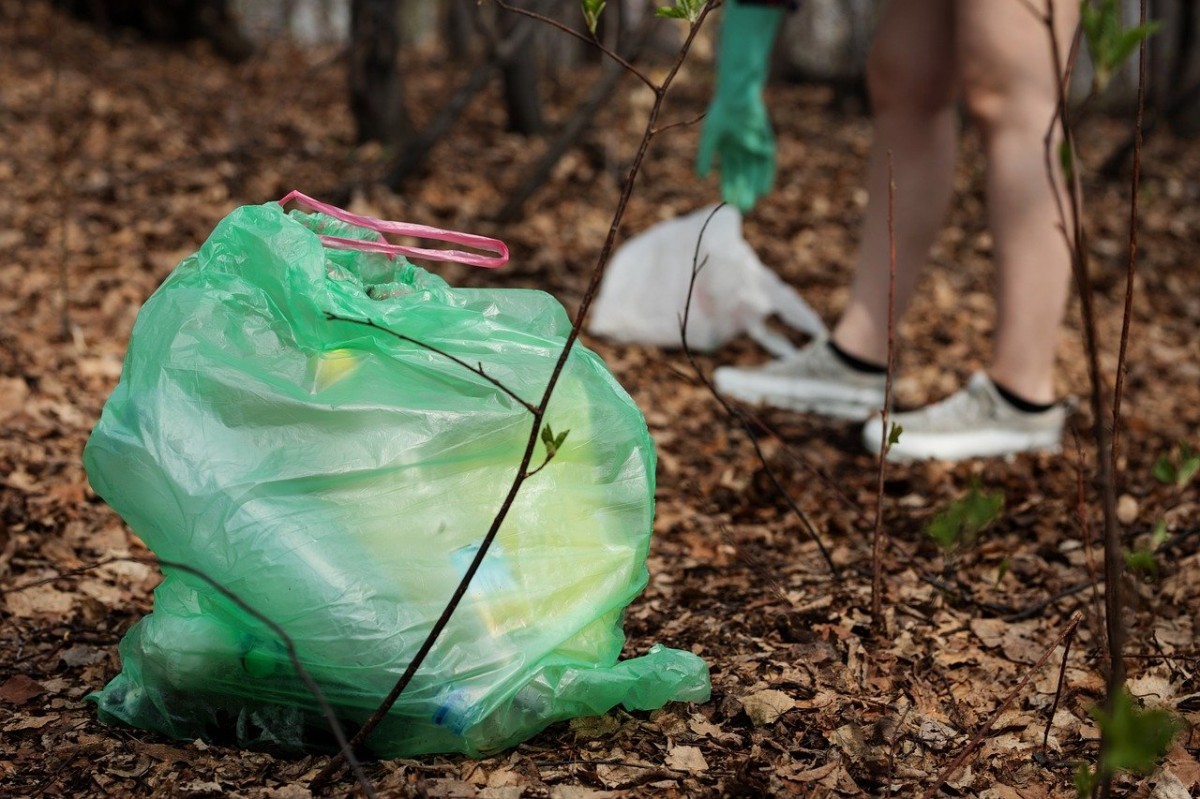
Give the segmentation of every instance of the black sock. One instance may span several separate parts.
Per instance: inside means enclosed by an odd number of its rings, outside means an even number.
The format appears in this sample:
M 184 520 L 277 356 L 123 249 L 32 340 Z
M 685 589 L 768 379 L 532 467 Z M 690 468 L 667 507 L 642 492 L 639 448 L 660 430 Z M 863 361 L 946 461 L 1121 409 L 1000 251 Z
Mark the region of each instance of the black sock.
M 842 349 L 831 339 L 827 342 L 830 349 L 839 360 L 848 367 L 854 370 L 867 374 L 886 374 L 887 370 L 885 365 L 869 362 L 852 355 L 846 352 Z
M 1018 410 L 1027 413 L 1039 413 L 1047 411 L 1054 407 L 1055 403 L 1035 403 L 1027 400 L 1001 385 L 993 380 L 993 384 L 1002 398 L 1012 406 Z

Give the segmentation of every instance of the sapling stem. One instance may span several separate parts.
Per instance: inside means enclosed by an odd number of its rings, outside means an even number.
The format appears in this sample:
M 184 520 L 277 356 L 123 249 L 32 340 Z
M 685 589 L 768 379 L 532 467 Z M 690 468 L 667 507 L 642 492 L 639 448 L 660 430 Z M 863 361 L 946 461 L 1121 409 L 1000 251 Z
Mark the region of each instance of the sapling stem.
M 708 0 L 690 29 L 674 63 L 661 83 L 654 86 L 655 100 L 650 111 L 640 144 L 626 176 L 614 215 L 571 329 L 556 361 L 540 401 L 534 408 L 527 442 L 513 481 L 475 555 L 431 630 L 395 685 L 349 743 L 353 748 L 367 739 L 384 719 L 418 671 L 465 595 L 525 482 L 530 477 L 529 470 L 540 435 L 547 407 L 582 329 L 595 298 L 615 245 L 616 238 L 641 167 L 653 139 L 657 120 L 668 90 L 674 81 L 708 14 L 716 4 L 716 0 Z M 340 760 L 335 755 L 310 783 L 310 790 L 318 790 L 327 785 L 340 767 Z M 521 13 L 527 13 L 498 1 L 501 7 Z
M 893 154 L 888 150 L 888 181 L 887 216 L 889 247 L 889 266 L 886 376 L 884 402 L 881 410 L 882 428 L 878 470 L 875 516 L 872 540 L 872 569 L 871 612 L 873 623 L 878 630 L 883 626 L 882 608 L 883 583 L 882 578 L 882 564 L 884 540 L 883 515 L 886 465 L 891 439 L 889 424 L 894 366 L 895 322 L 896 244 L 894 205 L 895 188 Z

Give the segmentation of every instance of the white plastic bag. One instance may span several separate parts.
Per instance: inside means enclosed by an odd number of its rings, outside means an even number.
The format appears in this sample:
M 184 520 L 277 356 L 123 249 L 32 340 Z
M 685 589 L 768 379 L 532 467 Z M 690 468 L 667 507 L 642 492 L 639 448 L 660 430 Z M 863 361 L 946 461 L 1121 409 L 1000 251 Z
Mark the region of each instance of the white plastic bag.
M 690 214 L 657 224 L 624 243 L 616 252 L 603 281 L 589 323 L 589 332 L 621 342 L 676 347 L 681 345 L 680 321 L 686 304 L 697 241 L 704 229 L 698 263 L 704 264 L 696 280 L 689 317 L 688 346 L 697 351 L 711 351 L 745 332 L 772 354 L 781 358 L 795 351 L 787 338 L 767 328 L 766 319 L 773 314 L 791 327 L 816 337 L 826 334 L 824 323 L 799 294 L 764 265 L 742 235 L 742 215 L 732 206 L 722 207 L 714 216 L 711 205 Z

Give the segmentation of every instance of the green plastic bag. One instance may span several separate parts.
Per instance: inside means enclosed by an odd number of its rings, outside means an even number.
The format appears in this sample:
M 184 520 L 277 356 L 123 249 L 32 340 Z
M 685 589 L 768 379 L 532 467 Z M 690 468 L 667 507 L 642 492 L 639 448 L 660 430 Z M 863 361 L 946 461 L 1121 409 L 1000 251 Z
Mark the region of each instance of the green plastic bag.
M 563 309 L 549 294 L 527 290 L 459 289 L 394 254 L 411 249 L 383 243 L 379 232 L 401 232 L 503 250 L 500 242 L 351 215 L 299 195 L 312 213 L 284 210 L 284 202 L 238 208 L 220 222 L 201 250 L 184 260 L 145 305 L 138 318 L 121 375 L 83 454 L 92 485 L 159 557 L 200 569 L 284 629 L 347 729 L 359 727 L 403 672 L 445 606 L 511 486 L 530 431 L 531 415 L 517 400 L 447 356 L 478 366 L 530 404 L 539 400 L 570 327 Z M 613 708 L 652 709 L 671 701 L 707 701 L 707 666 L 693 654 L 656 646 L 645 656 L 621 662 L 623 608 L 644 589 L 653 511 L 654 450 L 641 413 L 595 354 L 576 345 L 547 411 L 546 422 L 569 435 L 548 466 L 527 481 L 460 606 L 407 690 L 366 745 L 380 757 L 456 751 L 476 756 L 516 744 L 556 721 Z M 122 672 L 95 695 L 101 717 L 178 737 L 313 749 L 332 742 L 317 704 L 295 672 L 282 642 L 268 628 L 198 577 L 166 567 L 153 610 L 121 641 Z M 495 266 L 506 258 L 443 250 L 437 256 Z M 329 316 L 372 322 L 409 339 Z

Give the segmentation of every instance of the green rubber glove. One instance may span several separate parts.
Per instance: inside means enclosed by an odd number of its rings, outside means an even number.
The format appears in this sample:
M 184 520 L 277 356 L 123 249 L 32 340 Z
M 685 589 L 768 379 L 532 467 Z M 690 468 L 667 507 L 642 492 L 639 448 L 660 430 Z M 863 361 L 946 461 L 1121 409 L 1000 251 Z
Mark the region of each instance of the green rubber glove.
M 771 188 L 775 173 L 775 140 L 762 96 L 773 42 L 784 12 L 782 7 L 752 6 L 730 0 L 725 7 L 718 52 L 716 88 L 705 119 L 698 149 L 696 169 L 699 177 L 707 177 L 711 169 L 714 153 L 719 153 L 722 193 L 724 200 L 744 211 L 750 210 L 759 198 Z

